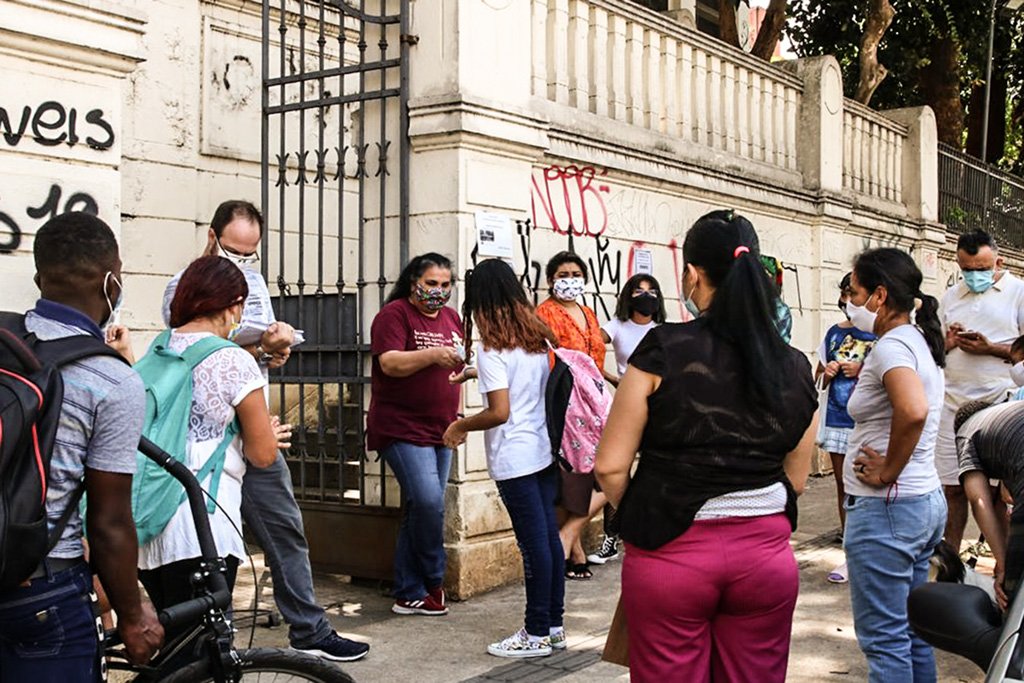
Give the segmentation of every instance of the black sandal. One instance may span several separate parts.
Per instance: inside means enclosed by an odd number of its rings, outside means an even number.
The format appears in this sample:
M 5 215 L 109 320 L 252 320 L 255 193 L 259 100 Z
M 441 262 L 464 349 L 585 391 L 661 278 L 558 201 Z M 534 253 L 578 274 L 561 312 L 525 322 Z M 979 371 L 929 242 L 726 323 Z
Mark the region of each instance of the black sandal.
M 587 563 L 574 563 L 567 559 L 566 563 L 565 574 L 565 578 L 571 580 L 587 580 L 591 579 L 593 575 L 588 566 Z

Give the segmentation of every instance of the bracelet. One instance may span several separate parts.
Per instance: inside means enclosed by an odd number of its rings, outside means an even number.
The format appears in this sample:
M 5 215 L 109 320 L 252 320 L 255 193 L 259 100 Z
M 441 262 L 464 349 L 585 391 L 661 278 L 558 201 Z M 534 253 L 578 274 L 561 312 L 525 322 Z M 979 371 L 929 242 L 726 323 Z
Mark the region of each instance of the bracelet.
M 261 344 L 258 344 L 255 349 L 257 362 L 263 364 L 269 364 L 269 362 L 273 360 L 273 355 L 266 352 L 263 348 Z

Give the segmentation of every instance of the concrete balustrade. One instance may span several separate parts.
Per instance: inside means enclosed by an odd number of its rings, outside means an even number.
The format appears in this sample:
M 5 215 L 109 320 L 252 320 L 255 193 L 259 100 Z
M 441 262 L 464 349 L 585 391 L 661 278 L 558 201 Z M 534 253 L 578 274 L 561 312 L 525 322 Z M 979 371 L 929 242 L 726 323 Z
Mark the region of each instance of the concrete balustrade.
M 533 94 L 559 104 L 709 147 L 713 150 L 791 170 L 797 169 L 797 122 L 803 83 L 792 75 L 685 26 L 623 0 L 532 0 L 533 26 Z

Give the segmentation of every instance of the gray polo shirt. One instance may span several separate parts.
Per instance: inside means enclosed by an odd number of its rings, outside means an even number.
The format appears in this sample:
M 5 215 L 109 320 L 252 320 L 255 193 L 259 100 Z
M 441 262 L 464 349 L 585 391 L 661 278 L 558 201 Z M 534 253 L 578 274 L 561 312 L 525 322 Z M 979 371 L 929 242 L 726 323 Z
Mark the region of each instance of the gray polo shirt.
M 67 506 L 72 494 L 85 477 L 85 469 L 133 475 L 136 468 L 136 454 L 145 416 L 145 392 L 141 378 L 128 365 L 113 358 L 98 356 L 66 365 L 61 370 L 64 387 L 61 415 L 52 456 L 46 505 L 49 528 L 51 532 Z M 25 327 L 42 341 L 90 333 L 84 329 L 48 318 L 31 311 L 25 317 Z M 74 558 L 83 556 L 82 535 L 82 521 L 77 511 L 72 515 L 49 558 Z

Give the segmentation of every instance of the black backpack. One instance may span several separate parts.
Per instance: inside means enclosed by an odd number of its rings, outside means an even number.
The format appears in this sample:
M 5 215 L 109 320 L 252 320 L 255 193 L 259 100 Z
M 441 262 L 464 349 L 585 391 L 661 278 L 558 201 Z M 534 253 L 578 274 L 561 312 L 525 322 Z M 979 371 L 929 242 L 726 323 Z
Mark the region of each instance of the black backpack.
M 80 335 L 47 341 L 39 340 L 25 328 L 23 314 L 0 312 L 0 590 L 8 590 L 22 584 L 36 569 L 57 543 L 69 519 L 78 506 L 85 484 L 78 486 L 52 533 L 47 530 L 46 499 L 51 457 L 60 418 L 63 396 L 63 385 L 60 369 L 63 365 L 97 355 L 111 356 L 124 361 L 122 356 L 92 335 Z

